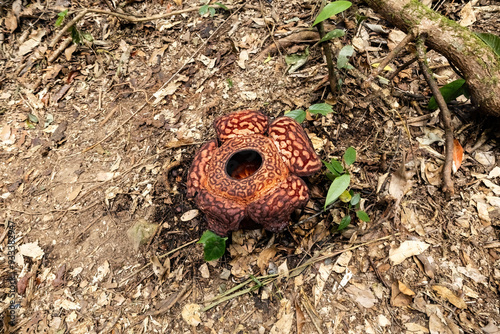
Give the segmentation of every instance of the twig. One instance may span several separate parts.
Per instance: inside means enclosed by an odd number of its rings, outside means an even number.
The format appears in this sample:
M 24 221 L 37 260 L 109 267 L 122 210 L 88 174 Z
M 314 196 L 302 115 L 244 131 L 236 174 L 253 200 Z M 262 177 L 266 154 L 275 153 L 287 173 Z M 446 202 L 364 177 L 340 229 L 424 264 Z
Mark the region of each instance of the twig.
M 175 252 L 192 244 L 198 241 L 200 239 L 195 239 L 174 249 L 160 256 L 158 256 L 158 259 L 161 259 Z M 152 264 L 150 261 L 149 263 L 145 265 L 136 271 L 128 275 L 124 278 L 122 280 L 119 285 L 119 287 L 123 286 L 124 283 L 130 278 L 137 275 L 138 274 L 143 270 L 150 266 Z
M 430 71 L 425 61 L 424 40 L 420 38 L 417 44 L 417 51 L 419 59 L 418 61 L 422 72 L 440 109 L 440 116 L 445 132 L 445 160 L 443 168 L 443 185 L 442 189 L 445 194 L 447 199 L 450 199 L 454 192 L 454 186 L 451 177 L 453 158 L 453 126 L 451 122 L 451 114 L 437 85 L 431 76 Z
M 303 264 L 296 267 L 289 271 L 289 275 L 288 278 L 292 278 L 297 276 L 301 273 L 308 267 L 316 263 L 352 250 L 395 237 L 400 235 L 400 233 L 396 233 L 387 236 L 356 245 L 342 250 L 326 254 L 327 255 L 316 256 L 310 259 Z M 236 291 L 255 281 L 253 279 L 249 279 L 244 282 L 221 294 L 208 301 L 212 303 L 202 309 L 203 312 L 207 311 L 213 307 L 225 301 L 227 301 L 250 292 L 258 288 L 256 285 L 240 291 Z M 255 278 L 261 280 L 261 286 L 267 285 L 275 281 L 280 276 L 274 273 L 273 275 L 261 276 Z
M 49 48 L 53 48 L 66 32 L 82 18 L 90 11 L 87 9 L 85 9 L 82 11 L 69 22 L 62 28 L 59 32 L 52 40 L 49 44 Z
M 138 113 L 147 105 L 147 102 L 140 107 L 128 118 L 121 124 L 107 135 L 103 138 L 94 144 L 89 147 L 86 148 L 79 153 L 84 153 L 92 149 L 109 138 L 119 129 L 127 123 Z
M 327 64 L 329 81 L 330 85 L 330 89 L 333 96 L 337 91 L 338 80 L 336 71 L 333 62 L 331 49 L 328 41 L 322 43 L 323 52 L 325 55 Z M 321 39 L 325 36 L 324 26 L 322 21 L 317 26 L 318 31 Z M 321 11 L 325 3 L 323 0 L 320 10 Z
M 53 51 L 49 58 L 47 60 L 49 64 L 53 63 L 60 55 L 72 42 L 72 37 L 67 37 L 59 46 L 55 51 Z
M 117 17 L 134 23 L 152 21 L 161 19 L 176 15 L 200 10 L 201 6 L 197 6 L 199 7 L 194 7 L 162 14 L 155 15 L 147 17 L 139 17 L 116 12 L 97 9 L 85 9 L 79 12 L 77 16 L 63 27 L 59 32 L 52 40 L 49 44 L 49 47 L 53 48 L 66 32 L 81 19 L 87 14 L 90 13 L 102 14 Z M 213 5 L 209 7 L 216 8 L 220 8 L 219 6 Z M 233 6 L 227 6 L 228 9 L 233 9 Z
M 266 58 L 268 55 L 276 53 L 278 50 L 278 48 L 285 48 L 297 42 L 302 41 L 313 41 L 318 40 L 319 34 L 314 31 L 307 30 L 305 31 L 301 31 L 288 36 L 278 40 L 273 43 L 267 47 L 262 51 L 259 54 L 255 59 L 255 61 L 260 61 Z
M 396 69 L 395 71 L 390 73 L 387 77 L 388 80 L 391 81 L 393 80 L 395 76 L 397 76 L 400 72 L 408 67 L 418 59 L 416 56 L 415 56 Z
M 414 37 L 412 33 L 408 33 L 406 37 L 391 51 L 369 77 L 367 81 L 371 81 L 380 74 L 380 73 L 397 55 L 406 45 L 412 41 Z M 365 88 L 368 87 L 369 82 L 366 82 L 364 85 Z

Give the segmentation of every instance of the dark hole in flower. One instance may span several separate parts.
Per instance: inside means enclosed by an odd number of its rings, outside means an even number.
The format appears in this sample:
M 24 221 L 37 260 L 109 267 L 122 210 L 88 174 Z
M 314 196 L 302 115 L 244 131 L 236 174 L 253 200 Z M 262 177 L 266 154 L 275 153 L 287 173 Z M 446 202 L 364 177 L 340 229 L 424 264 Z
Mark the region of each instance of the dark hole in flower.
M 257 151 L 251 150 L 243 150 L 232 155 L 230 159 L 227 161 L 226 168 L 226 173 L 231 177 L 235 179 L 243 179 L 248 177 L 252 175 L 261 167 L 262 163 L 262 157 Z

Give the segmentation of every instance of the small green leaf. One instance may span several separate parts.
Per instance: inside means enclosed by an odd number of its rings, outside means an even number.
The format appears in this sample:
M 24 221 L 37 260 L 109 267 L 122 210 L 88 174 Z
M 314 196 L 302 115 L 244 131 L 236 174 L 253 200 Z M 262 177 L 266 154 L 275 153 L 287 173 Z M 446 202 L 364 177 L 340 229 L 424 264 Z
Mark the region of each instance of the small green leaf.
M 332 106 L 326 103 L 320 103 L 322 104 L 317 104 L 311 105 L 308 109 L 311 114 L 318 114 L 326 115 L 333 112 L 333 110 Z
M 81 34 L 84 39 L 90 42 L 93 42 L 93 37 L 90 33 L 84 32 L 81 33 Z
M 229 88 L 232 88 L 233 86 L 233 82 L 231 78 L 227 78 L 226 80 Z
M 228 7 L 227 7 L 221 3 L 219 2 L 215 2 L 214 4 L 227 11 L 229 10 Z
M 332 159 L 331 162 L 327 162 L 322 160 L 323 164 L 326 166 L 329 171 L 337 177 L 344 173 L 344 170 L 341 163 L 334 159 Z
M 350 204 L 354 206 L 358 204 L 360 202 L 361 198 L 360 194 L 359 193 L 355 193 L 350 202 Z
M 447 104 L 461 95 L 465 93 L 466 86 L 464 79 L 459 79 L 454 81 L 447 84 L 439 89 L 444 99 Z M 437 103 L 433 95 L 429 101 L 428 106 L 428 110 L 434 110 L 438 108 Z
M 341 37 L 345 35 L 345 31 L 340 29 L 336 29 L 332 31 L 331 31 L 324 35 L 318 43 L 321 43 L 332 39 L 335 38 Z
M 330 186 L 330 187 L 327 194 L 325 204 L 325 208 L 337 200 L 340 195 L 349 187 L 350 183 L 350 175 L 348 174 L 343 174 L 335 179 Z
M 208 10 L 210 14 L 210 17 L 214 17 L 216 10 L 215 12 L 215 8 L 211 7 L 209 7 Z
M 349 191 L 345 190 L 339 197 L 340 201 L 344 202 L 345 203 L 349 203 L 351 199 L 351 195 Z
M 330 162 L 333 167 L 339 174 L 343 174 L 344 173 L 344 169 L 341 163 L 337 160 L 336 159 L 332 159 L 331 162 Z
M 500 37 L 496 35 L 488 33 L 476 33 L 476 35 L 484 41 L 487 45 L 491 47 L 496 55 L 500 57 Z
M 336 1 L 326 5 L 316 18 L 313 24 L 313 26 L 331 17 L 332 16 L 344 11 L 349 8 L 352 4 L 351 2 L 347 1 Z
M 199 241 L 196 243 L 200 243 L 204 245 L 204 261 L 211 261 L 219 258 L 225 253 L 226 243 L 227 237 L 223 238 L 211 231 L 207 230 L 203 234 Z
M 57 27 L 61 26 L 61 25 L 63 22 L 68 13 L 68 10 L 66 10 L 59 13 L 58 14 L 58 18 L 56 19 L 55 26 Z
M 337 231 L 341 231 L 345 229 L 350 223 L 351 221 L 351 216 L 349 215 L 347 215 L 343 217 L 338 227 L 337 226 Z
M 357 211 L 356 212 L 356 216 L 361 220 L 365 222 L 369 222 L 370 220 L 369 216 L 368 215 L 365 211 L 361 210 Z
M 39 121 L 38 117 L 35 115 L 30 113 L 29 112 L 28 117 L 29 122 L 37 124 Z
M 207 5 L 203 5 L 201 8 L 200 6 L 199 13 L 201 16 L 205 15 L 208 11 L 209 6 Z
M 349 147 L 345 152 L 343 156 L 343 158 L 345 162 L 348 166 L 354 163 L 356 159 L 356 151 L 353 147 Z
M 295 119 L 298 123 L 302 123 L 305 120 L 306 116 L 306 112 L 300 109 L 296 110 L 294 110 L 289 112 L 284 115 L 286 116 Z
M 346 69 L 350 69 L 354 68 L 349 64 L 349 57 L 350 57 L 354 54 L 354 49 L 352 45 L 346 45 L 340 50 L 337 61 L 337 68 L 340 69 L 344 68 Z
M 225 252 L 226 244 L 226 240 L 225 238 L 221 238 L 218 240 L 211 240 L 207 242 L 204 246 L 204 260 L 208 262 L 209 261 L 215 260 L 221 257 L 222 257 Z

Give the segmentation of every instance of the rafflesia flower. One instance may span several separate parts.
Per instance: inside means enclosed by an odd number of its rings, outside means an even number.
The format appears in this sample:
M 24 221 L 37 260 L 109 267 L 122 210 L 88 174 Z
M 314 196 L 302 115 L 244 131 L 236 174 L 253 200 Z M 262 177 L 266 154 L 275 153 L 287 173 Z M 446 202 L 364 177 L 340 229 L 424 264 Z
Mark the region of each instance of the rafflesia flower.
M 278 232 L 287 226 L 291 213 L 296 209 L 304 206 L 309 198 L 308 188 L 300 176 L 308 176 L 318 171 L 321 167 L 321 162 L 314 150 L 310 141 L 300 124 L 288 117 L 280 117 L 270 124 L 268 117 L 255 110 L 244 110 L 221 117 L 214 122 L 217 138 L 205 143 L 195 157 L 188 173 L 187 184 L 187 197 L 194 197 L 198 207 L 207 217 L 209 229 L 220 235 L 243 228 L 254 227 L 255 223 L 272 232 Z

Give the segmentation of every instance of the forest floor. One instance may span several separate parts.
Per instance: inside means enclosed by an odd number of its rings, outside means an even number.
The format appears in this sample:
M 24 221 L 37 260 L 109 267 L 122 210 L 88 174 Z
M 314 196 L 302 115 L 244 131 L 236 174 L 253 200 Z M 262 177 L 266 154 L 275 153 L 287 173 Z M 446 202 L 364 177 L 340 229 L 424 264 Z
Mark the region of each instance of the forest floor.
M 320 48 L 309 40 L 297 39 L 276 54 L 265 49 L 275 41 L 310 28 L 318 10 L 316 1 L 248 1 L 244 3 L 223 2 L 230 10 L 217 9 L 214 16 L 199 14 L 197 1 L 65 1 L 17 2 L 3 9 L 0 60 L 0 219 L 4 225 L 0 227 L 0 305 L 3 333 L 495 333 L 500 333 L 500 146 L 499 120 L 480 115 L 464 96 L 450 104 L 456 137 L 466 152 L 461 166 L 453 176 L 456 194 L 447 201 L 440 188 L 444 138 L 438 115 L 426 108 L 431 93 L 415 63 L 386 84 L 377 80 L 378 92 L 359 84 L 404 36 L 362 3 L 356 3 L 344 13 L 325 21 L 326 30 L 345 29 L 345 36 L 331 41 L 335 57 L 343 46 L 353 44 L 355 52 L 349 62 L 355 69 L 339 71 L 342 84 L 339 94 L 330 95 L 325 79 L 327 68 Z M 217 261 L 204 262 L 202 245 L 195 243 L 207 228 L 206 218 L 186 196 L 186 173 L 201 143 L 214 138 L 213 119 L 237 110 L 254 108 L 273 118 L 326 101 L 336 113 L 310 116 L 302 123 L 320 157 L 326 161 L 341 158 L 348 146 L 357 149 L 357 160 L 349 169 L 352 191 L 362 194 L 362 208 L 370 215 L 369 223 L 355 219 L 340 233 L 336 230 L 347 209 L 342 203 L 322 212 L 330 182 L 325 170 L 306 179 L 312 195 L 306 209 L 293 215 L 289 227 L 277 235 L 263 230 L 238 231 L 229 236 L 227 253 Z M 75 31 L 83 43 L 71 45 L 67 35 L 55 40 L 61 28 L 85 8 L 145 17 L 192 9 L 169 17 L 135 23 L 106 13 L 89 12 L 77 22 Z M 500 14 L 487 11 L 495 2 L 481 0 L 474 5 L 470 30 L 494 33 L 500 31 Z M 427 58 L 440 86 L 458 78 L 445 58 L 430 50 Z M 434 2 L 438 12 L 456 21 L 471 18 L 464 2 Z M 307 62 L 291 74 L 284 55 L 304 53 L 310 47 Z M 151 224 L 154 233 L 138 245 L 137 224 Z M 394 70 L 412 57 L 410 48 L 388 65 Z M 59 13 L 69 7 L 70 13 L 60 27 L 54 26 Z M 8 259 L 9 245 L 15 245 L 15 258 Z M 317 212 L 318 216 L 296 225 Z M 10 304 L 19 306 L 8 313 Z M 18 283 L 7 280 L 13 274 Z

